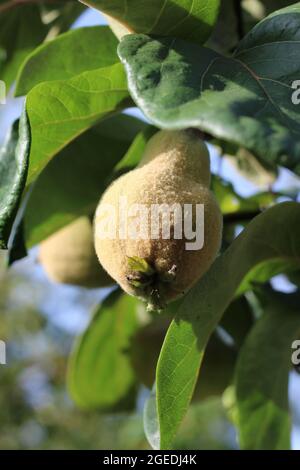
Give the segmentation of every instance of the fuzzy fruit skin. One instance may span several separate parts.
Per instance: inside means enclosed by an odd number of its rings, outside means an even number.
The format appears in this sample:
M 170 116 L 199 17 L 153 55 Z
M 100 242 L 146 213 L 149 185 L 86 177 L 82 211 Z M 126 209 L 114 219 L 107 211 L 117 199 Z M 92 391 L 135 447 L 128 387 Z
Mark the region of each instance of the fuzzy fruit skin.
M 222 216 L 214 196 L 209 189 L 210 179 L 210 162 L 208 150 L 205 144 L 194 131 L 160 131 L 149 140 L 143 157 L 138 167 L 117 179 L 105 192 L 96 211 L 95 224 L 95 247 L 100 263 L 128 294 L 137 296 L 149 302 L 148 292 L 133 286 L 129 280 L 134 274 L 128 263 L 128 257 L 136 257 L 144 259 L 153 267 L 160 279 L 176 264 L 176 276 L 172 282 L 166 283 L 158 282 L 157 289 L 165 304 L 182 296 L 198 281 L 209 268 L 217 255 L 221 243 L 222 229 Z M 154 204 L 194 204 L 204 204 L 205 227 L 204 232 L 204 246 L 201 250 L 193 251 L 186 250 L 185 246 L 186 240 L 167 239 L 147 240 L 139 239 L 135 240 L 128 238 L 124 240 L 117 237 L 113 239 L 102 239 L 97 236 L 97 227 L 101 222 L 101 210 L 104 204 L 110 204 L 115 208 L 118 216 L 120 196 L 126 196 L 128 207 L 132 204 L 143 204 L 149 208 Z M 117 216 L 117 228 L 120 221 Z
M 113 281 L 107 274 L 99 264 L 96 255 L 93 242 L 93 230 L 91 220 L 87 217 L 81 217 L 57 232 L 41 243 L 39 254 L 39 260 L 43 266 L 49 278 L 53 281 L 59 283 L 77 285 L 90 288 L 105 287 L 113 284 Z

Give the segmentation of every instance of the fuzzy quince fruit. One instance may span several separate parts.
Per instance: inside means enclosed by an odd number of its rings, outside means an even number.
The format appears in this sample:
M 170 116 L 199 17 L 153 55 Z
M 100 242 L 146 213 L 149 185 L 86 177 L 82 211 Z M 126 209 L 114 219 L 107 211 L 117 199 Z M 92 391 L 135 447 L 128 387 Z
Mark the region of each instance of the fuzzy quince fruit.
M 43 266 L 49 278 L 55 282 L 66 284 L 70 284 L 93 288 L 112 285 L 113 281 L 107 274 L 99 264 L 97 258 L 94 247 L 93 238 L 93 229 L 91 220 L 87 217 L 82 216 L 73 222 L 60 230 L 41 243 L 39 255 L 39 260 Z
M 143 157 L 138 167 L 114 181 L 101 198 L 95 217 L 95 249 L 101 264 L 111 277 L 115 279 L 126 292 L 147 301 L 150 308 L 159 309 L 164 308 L 167 303 L 180 297 L 192 287 L 210 267 L 216 256 L 220 247 L 222 232 L 222 216 L 216 201 L 209 188 L 210 182 L 210 162 L 208 150 L 197 131 L 191 129 L 183 131 L 160 131 L 149 140 Z M 184 231 L 189 224 L 193 232 L 201 238 L 201 229 L 204 244 L 197 248 L 189 243 L 191 236 Z M 169 228 L 165 215 L 169 211 Z M 108 237 L 105 227 L 112 229 Z M 199 225 L 201 211 L 201 206 L 203 219 Z

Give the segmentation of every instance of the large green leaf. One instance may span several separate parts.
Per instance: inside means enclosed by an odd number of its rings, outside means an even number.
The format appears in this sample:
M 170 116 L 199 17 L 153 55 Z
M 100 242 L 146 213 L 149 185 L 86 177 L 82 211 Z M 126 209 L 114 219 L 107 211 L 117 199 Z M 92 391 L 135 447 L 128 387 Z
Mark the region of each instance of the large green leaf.
M 237 353 L 244 341 L 246 336 L 253 324 L 253 315 L 249 305 L 244 297 L 239 297 L 230 304 L 223 317 L 218 332 L 212 335 L 206 349 L 200 378 L 197 383 L 194 395 L 194 402 L 203 401 L 217 396 L 221 396 L 232 381 L 237 357 Z M 157 321 L 139 330 L 136 336 L 139 340 L 139 347 L 134 350 L 135 356 L 139 353 L 139 357 L 134 357 L 135 368 L 138 376 L 144 378 L 144 384 L 148 375 L 152 376 L 151 372 L 154 368 L 153 375 L 154 377 L 156 364 L 168 323 L 164 323 L 161 321 Z M 155 386 L 144 408 L 144 426 L 146 435 L 149 442 L 153 448 L 159 449 L 160 445 L 159 441 L 160 437 L 155 394 Z M 231 340 L 231 344 L 229 345 L 223 341 L 225 334 Z
M 300 75 L 300 62 L 299 58 L 300 46 L 300 2 L 270 16 L 258 24 L 245 38 L 240 44 L 234 57 L 225 57 L 212 50 L 174 38 L 152 38 L 146 35 L 126 35 L 119 46 L 119 54 L 126 67 L 129 80 L 129 86 L 133 98 L 149 119 L 159 127 L 171 129 L 193 127 L 198 127 L 216 137 L 245 147 L 263 161 L 273 164 L 280 164 L 300 174 L 300 130 L 299 107 L 292 102 L 293 89 L 292 84 Z
M 237 422 L 241 448 L 255 450 L 270 449 L 268 450 L 288 449 L 290 445 L 291 421 L 288 403 L 288 381 L 291 364 L 291 345 L 300 329 L 300 313 L 299 309 L 300 301 L 299 294 L 282 294 L 269 292 L 263 302 L 267 302 L 264 315 L 257 322 L 243 346 L 238 361 L 236 373 L 236 390 Z
M 26 243 L 28 247 L 33 246 L 81 215 L 93 213 L 116 165 L 121 163 L 123 157 L 135 136 L 146 125 L 141 121 L 125 115 L 118 115 L 102 122 L 97 126 L 89 130 L 65 148 L 48 164 L 34 184 L 25 213 L 25 231 Z
M 25 95 L 37 84 L 45 81 L 62 80 L 69 79 L 83 72 L 112 65 L 118 62 L 118 58 L 116 50 L 117 46 L 117 40 L 109 28 L 100 26 L 94 26 L 72 30 L 59 36 L 51 41 L 45 43 L 40 46 L 31 53 L 23 64 L 18 74 L 15 92 L 16 96 Z
M 26 105 L 31 130 L 32 138 L 30 153 L 30 161 L 28 177 L 28 183 L 32 182 L 43 169 L 53 156 L 78 136 L 104 118 L 109 116 L 113 113 L 126 107 L 130 104 L 125 73 L 121 64 L 118 63 L 114 65 L 84 72 L 68 80 L 62 80 L 42 83 L 33 88 L 27 96 Z
M 218 12 L 219 4 L 219 0 L 126 0 L 109 0 L 80 0 L 85 4 L 96 8 L 118 20 L 129 29 L 138 33 L 144 33 L 156 35 L 174 36 L 193 41 L 202 44 L 208 37 L 215 22 Z
M 115 291 L 107 298 L 96 312 L 87 329 L 79 339 L 70 358 L 68 376 L 69 391 L 77 404 L 84 408 L 109 408 L 116 404 L 127 395 L 134 383 L 134 374 L 130 364 L 128 351 L 130 344 L 130 339 L 138 327 L 137 312 L 140 305 L 137 300 L 124 294 L 119 291 Z
M 3 145 L 0 150 L 0 249 L 6 249 L 8 241 L 25 185 L 28 167 L 29 148 L 30 142 L 30 136 L 27 118 L 25 112 L 21 116 L 20 122 L 16 121 L 11 128 Z
M 168 448 L 173 439 L 191 400 L 199 369 L 207 343 L 227 307 L 233 299 L 243 280 L 258 265 L 267 261 L 282 260 L 282 265 L 285 270 L 289 259 L 292 267 L 300 266 L 300 203 L 287 202 L 276 205 L 254 219 L 232 244 L 226 252 L 217 259 L 209 271 L 184 298 L 166 336 L 158 364 L 157 373 L 157 402 L 162 448 Z M 265 272 L 265 280 L 273 275 L 272 265 L 270 270 Z M 275 268 L 279 269 L 279 263 Z

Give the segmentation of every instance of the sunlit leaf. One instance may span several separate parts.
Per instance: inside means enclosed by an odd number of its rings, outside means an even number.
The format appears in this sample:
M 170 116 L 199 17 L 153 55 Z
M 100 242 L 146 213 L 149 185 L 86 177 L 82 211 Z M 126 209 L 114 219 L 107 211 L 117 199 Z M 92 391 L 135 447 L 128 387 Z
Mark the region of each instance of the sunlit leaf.
M 210 270 L 186 296 L 183 300 L 169 329 L 161 353 L 157 370 L 157 402 L 162 448 L 169 447 L 184 416 L 192 397 L 202 359 L 208 340 L 221 319 L 224 312 L 236 294 L 245 276 L 263 262 L 275 260 L 282 260 L 282 268 L 286 269 L 289 259 L 293 268 L 297 262 L 300 267 L 300 204 L 289 202 L 274 206 L 255 218 L 232 244 L 226 252 L 217 259 Z M 272 269 L 266 272 L 264 281 L 273 275 Z
M 126 77 L 122 65 L 118 63 L 111 66 L 84 72 L 68 80 L 63 80 L 41 83 L 32 89 L 27 96 L 27 111 L 32 135 L 29 170 L 27 183 L 32 182 L 45 167 L 49 160 L 70 142 L 101 120 L 115 112 L 127 107 L 130 102 L 128 94 Z
M 15 94 L 18 96 L 27 94 L 34 86 L 42 82 L 47 81 L 62 80 L 69 79 L 83 72 L 112 65 L 118 62 L 118 58 L 116 50 L 118 42 L 108 27 L 99 26 L 75 29 L 61 35 L 56 38 L 41 45 L 31 53 L 23 64 L 18 74 Z M 47 63 L 47 67 L 43 66 Z
M 140 33 L 144 33 L 156 35 L 174 36 L 194 41 L 201 44 L 207 39 L 218 14 L 219 0 L 153 0 L 149 1 L 145 0 L 113 0 L 80 0 L 82 3 L 95 8 L 113 17 L 130 30 Z

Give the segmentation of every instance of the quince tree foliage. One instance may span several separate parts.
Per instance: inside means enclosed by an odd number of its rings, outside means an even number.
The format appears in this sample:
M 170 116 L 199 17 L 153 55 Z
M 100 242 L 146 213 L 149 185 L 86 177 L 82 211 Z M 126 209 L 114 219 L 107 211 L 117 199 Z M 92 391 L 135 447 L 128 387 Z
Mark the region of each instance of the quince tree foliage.
M 294 355 L 292 347 L 300 331 L 300 208 L 294 188 L 278 193 L 271 186 L 283 169 L 300 176 L 300 4 L 286 1 L 180 0 L 139 0 L 29 1 L 0 0 L 0 80 L 9 97 L 1 96 L 0 113 L 4 120 L 12 94 L 24 98 L 23 111 L 2 140 L 0 151 L 0 248 L 7 251 L 7 267 L 27 255 L 29 249 L 40 244 L 53 250 L 39 258 L 47 273 L 49 257 L 56 282 L 80 284 L 75 274 L 102 260 L 105 271 L 105 284 L 97 279 L 96 286 L 121 284 L 97 307 L 87 327 L 74 346 L 66 379 L 72 398 L 79 407 L 114 411 L 134 408 L 141 383 L 152 389 L 144 411 L 144 428 L 150 444 L 156 449 L 170 449 L 189 406 L 212 395 L 231 397 L 228 413 L 236 428 L 241 449 L 288 449 L 291 441 L 291 419 L 288 401 L 288 383 Z M 202 257 L 184 255 L 178 243 L 132 243 L 119 241 L 103 246 L 93 240 L 100 200 L 114 201 L 119 192 L 149 205 L 153 202 L 207 202 L 208 246 Z M 221 162 L 228 156 L 235 162 L 237 177 L 257 181 L 257 192 L 249 197 L 241 196 L 219 170 L 210 175 L 207 143 L 212 156 L 219 152 Z M 104 16 L 109 24 L 71 29 L 74 21 L 91 7 Z M 286 294 L 273 291 L 271 280 L 277 274 L 289 275 L 295 293 Z M 69 230 L 77 220 L 85 220 L 85 237 Z M 143 112 L 145 120 L 125 113 L 131 107 Z M 192 146 L 199 144 L 199 156 Z M 52 246 L 57 238 L 60 250 Z

